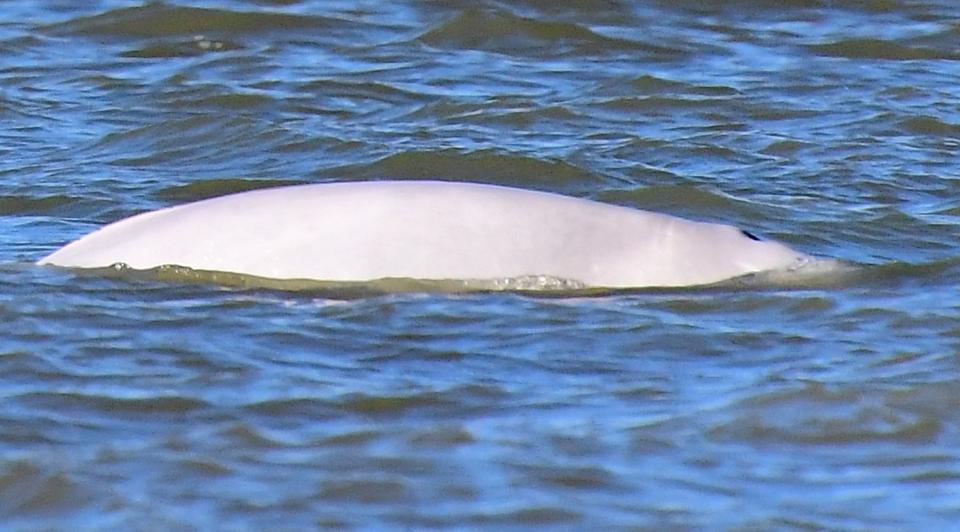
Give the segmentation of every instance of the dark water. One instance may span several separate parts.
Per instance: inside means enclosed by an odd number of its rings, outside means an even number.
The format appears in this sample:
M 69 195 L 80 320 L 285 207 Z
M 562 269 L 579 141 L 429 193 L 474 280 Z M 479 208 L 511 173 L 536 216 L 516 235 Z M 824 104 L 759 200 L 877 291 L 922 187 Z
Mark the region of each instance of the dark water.
M 432 528 L 937 530 L 960 523 L 960 178 L 960 8 L 954 1 L 864 0 L 358 2 L 279 0 L 157 3 L 11 0 L 0 4 L 0 511 L 5 530 L 301 530 L 321 528 Z M 517 185 L 739 225 L 809 253 L 866 264 L 860 273 L 815 286 L 676 290 L 564 298 L 521 294 L 328 294 L 77 275 L 31 266 L 42 254 L 106 222 L 149 209 L 260 186 L 344 180 L 426 177 Z

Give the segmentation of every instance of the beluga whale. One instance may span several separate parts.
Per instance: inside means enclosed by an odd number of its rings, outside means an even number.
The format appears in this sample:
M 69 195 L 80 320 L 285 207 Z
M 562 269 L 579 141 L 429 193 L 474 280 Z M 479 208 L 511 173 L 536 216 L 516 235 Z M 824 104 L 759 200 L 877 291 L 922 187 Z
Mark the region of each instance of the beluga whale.
M 437 181 L 364 181 L 286 186 L 232 194 L 143 213 L 106 225 L 39 260 L 37 264 L 73 268 L 103 268 L 122 264 L 138 271 L 172 265 L 204 271 L 223 272 L 281 280 L 308 280 L 355 283 L 389 279 L 441 280 L 507 280 L 533 277 L 566 280 L 579 287 L 616 288 L 704 286 L 760 271 L 796 269 L 813 259 L 778 242 L 764 240 L 730 225 L 703 222 L 551 193 L 485 184 Z

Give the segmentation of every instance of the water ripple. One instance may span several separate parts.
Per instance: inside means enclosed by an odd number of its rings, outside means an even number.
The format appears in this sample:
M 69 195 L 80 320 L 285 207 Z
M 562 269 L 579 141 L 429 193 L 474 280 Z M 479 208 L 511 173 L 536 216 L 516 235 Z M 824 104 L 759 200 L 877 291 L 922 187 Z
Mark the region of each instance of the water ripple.
M 432 46 L 449 48 L 489 50 L 507 53 L 528 53 L 532 50 L 546 51 L 551 55 L 562 53 L 589 54 L 605 54 L 614 51 L 642 52 L 658 58 L 677 59 L 684 55 L 681 50 L 618 38 L 606 37 L 578 24 L 565 22 L 541 21 L 512 14 L 508 12 L 471 9 L 462 12 L 452 19 L 422 34 L 419 40 Z
M 318 0 L 183 2 L 35 2 L 7 0 L 0 16 L 0 395 L 0 510 L 9 528 L 142 529 L 488 528 L 940 530 L 956 526 L 960 454 L 958 407 L 960 181 L 956 3 L 952 0 L 514 1 L 334 2 Z M 539 189 L 737 225 L 847 265 L 789 280 L 753 278 L 711 288 L 590 292 L 540 277 L 441 287 L 397 279 L 377 286 L 281 286 L 187 270 L 75 272 L 33 266 L 38 257 L 104 223 L 146 210 L 270 185 L 387 178 L 468 180 Z
M 83 16 L 49 26 L 45 29 L 56 33 L 100 36 L 125 37 L 156 37 L 201 34 L 208 32 L 242 34 L 309 29 L 324 30 L 350 26 L 349 22 L 331 17 L 311 16 L 264 12 L 250 12 L 169 5 L 164 3 L 149 3 L 143 6 L 116 9 L 91 16 Z

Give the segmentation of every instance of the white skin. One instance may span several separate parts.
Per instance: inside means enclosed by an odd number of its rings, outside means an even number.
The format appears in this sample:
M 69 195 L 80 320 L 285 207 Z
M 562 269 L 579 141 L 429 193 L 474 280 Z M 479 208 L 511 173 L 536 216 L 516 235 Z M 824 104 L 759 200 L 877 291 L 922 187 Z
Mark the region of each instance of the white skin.
M 309 279 L 335 281 L 362 281 L 386 278 L 442 279 L 503 279 L 540 275 L 578 281 L 588 286 L 609 287 L 679 286 L 707 284 L 753 272 L 785 268 L 810 258 L 777 242 L 757 241 L 733 226 L 690 221 L 676 217 L 552 194 L 480 184 L 424 181 L 377 181 L 294 186 L 241 193 L 141 214 L 103 227 L 44 258 L 38 263 L 80 268 L 108 267 L 119 262 L 140 270 L 171 264 L 206 270 L 231 272 L 278 279 Z

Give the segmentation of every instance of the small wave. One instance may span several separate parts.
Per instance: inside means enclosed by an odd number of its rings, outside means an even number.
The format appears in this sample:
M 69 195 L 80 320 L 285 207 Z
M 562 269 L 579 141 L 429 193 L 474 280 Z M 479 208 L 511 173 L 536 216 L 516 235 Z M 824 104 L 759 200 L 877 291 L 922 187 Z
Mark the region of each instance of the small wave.
M 960 281 L 960 257 L 920 263 L 912 263 L 896 261 L 879 264 L 864 264 L 832 258 L 816 258 L 798 264 L 791 268 L 761 272 L 739 277 L 713 286 L 741 286 L 757 289 L 768 288 L 783 289 L 842 289 L 858 287 L 921 286 L 923 290 L 930 291 L 934 286 L 955 287 Z
M 908 133 L 931 136 L 954 137 L 960 137 L 960 125 L 944 122 L 938 118 L 927 116 L 917 116 L 901 120 L 899 126 Z
M 864 269 L 862 265 L 842 260 L 825 258 L 806 258 L 787 268 L 765 271 L 746 275 L 718 283 L 718 286 L 732 286 L 758 288 L 793 289 L 811 289 L 840 288 L 854 284 L 860 279 Z
M 798 153 L 815 147 L 815 144 L 808 142 L 789 139 L 772 141 L 759 152 L 768 155 L 783 157 L 793 157 Z
M 17 396 L 15 400 L 36 409 L 48 409 L 62 411 L 69 408 L 87 412 L 108 413 L 112 416 L 123 415 L 137 417 L 147 414 L 158 416 L 163 415 L 180 416 L 205 408 L 209 404 L 199 399 L 177 395 L 162 395 L 139 397 L 118 397 L 75 392 L 32 392 Z
M 357 393 L 349 394 L 338 401 L 338 409 L 352 413 L 368 416 L 399 415 L 411 410 L 426 409 L 452 405 L 442 393 L 432 392 L 423 392 L 421 393 L 399 394 L 392 395 Z
M 903 394 L 871 390 L 835 389 L 816 384 L 812 384 L 799 389 L 753 397 L 731 407 L 731 418 L 715 425 L 710 431 L 711 437 L 723 441 L 742 441 L 752 443 L 818 444 L 823 445 L 862 444 L 866 442 L 925 442 L 934 440 L 943 427 L 936 417 L 920 411 L 912 401 L 904 401 Z
M 209 39 L 201 35 L 197 35 L 192 38 L 173 41 L 155 43 L 129 50 L 120 54 L 124 58 L 159 58 L 192 57 L 210 53 L 224 52 L 245 48 L 241 44 L 227 40 L 219 39 Z
M 517 154 L 503 153 L 491 150 L 482 150 L 466 153 L 451 149 L 446 150 L 408 151 L 393 154 L 368 164 L 335 168 L 324 173 L 334 177 L 356 179 L 434 179 L 442 175 L 444 180 L 478 182 L 534 188 L 543 188 L 548 185 L 554 190 L 561 184 L 584 186 L 600 181 L 597 176 L 570 163 L 557 160 L 546 160 Z
M 0 195 L 0 215 L 4 216 L 15 215 L 33 215 L 47 212 L 58 209 L 66 205 L 79 201 L 79 199 L 71 196 L 61 195 L 57 194 L 44 197 L 37 197 L 18 195 Z
M 291 180 L 270 180 L 231 178 L 213 179 L 192 182 L 184 185 L 178 185 L 165 187 L 154 193 L 158 199 L 181 203 L 196 201 L 236 193 L 262 189 L 303 184 L 303 182 Z
M 857 275 L 857 280 L 862 283 L 887 286 L 892 285 L 897 286 L 913 284 L 922 285 L 924 290 L 929 290 L 935 286 L 948 286 L 953 290 L 960 281 L 960 257 L 947 258 L 949 259 L 918 263 L 901 262 L 899 261 L 863 267 Z
M 296 92 L 321 96 L 325 98 L 345 98 L 355 101 L 374 102 L 395 106 L 428 99 L 424 94 L 399 88 L 386 82 L 370 81 L 358 81 L 330 78 L 322 78 L 308 81 L 298 84 Z
M 255 146 L 259 151 L 290 140 L 285 131 L 277 129 L 263 129 L 258 110 L 264 108 L 259 98 L 249 99 L 242 96 L 199 94 L 171 103 L 179 107 L 218 108 L 230 107 L 233 112 L 226 116 L 219 116 L 214 113 L 197 114 L 186 118 L 160 121 L 127 130 L 108 132 L 87 148 L 99 158 L 119 166 L 135 166 L 175 161 L 194 163 L 201 161 L 218 161 L 222 159 L 223 147 L 229 144 L 240 159 L 250 152 L 252 158 L 255 150 L 246 148 Z
M 684 53 L 680 50 L 623 39 L 603 36 L 579 24 L 563 22 L 536 20 L 500 11 L 489 11 L 469 8 L 452 19 L 426 32 L 419 37 L 420 41 L 435 47 L 488 50 L 506 53 L 536 49 L 558 53 L 562 51 L 592 54 L 601 54 L 613 50 L 641 51 L 653 55 L 672 59 Z
M 820 55 L 834 57 L 853 59 L 907 60 L 960 60 L 960 53 L 919 46 L 911 46 L 887 40 L 875 39 L 844 39 L 828 43 L 808 46 L 811 50 Z
M 595 195 L 595 200 L 655 211 L 660 211 L 687 217 L 699 219 L 704 218 L 704 213 L 724 213 L 725 219 L 734 219 L 739 216 L 746 217 L 757 208 L 757 204 L 697 186 L 689 185 L 653 185 L 640 188 L 626 190 L 621 188 L 606 191 Z
M 701 111 L 720 109 L 725 102 L 724 98 L 717 99 L 704 97 L 649 96 L 624 96 L 598 101 L 593 106 L 622 113 L 637 113 L 648 115 L 664 112 L 673 112 L 686 110 Z
M 6 461 L 0 473 L 0 506 L 3 510 L 5 517 L 15 523 L 17 518 L 40 515 L 50 519 L 70 519 L 72 515 L 71 510 L 88 504 L 93 498 L 92 492 L 87 490 L 81 482 L 77 482 L 72 476 L 60 471 L 46 469 L 48 463 L 42 466 L 30 460 Z
M 161 37 L 175 35 L 197 35 L 211 32 L 236 34 L 303 29 L 321 29 L 342 27 L 350 22 L 324 17 L 279 13 L 245 12 L 217 9 L 175 6 L 157 2 L 143 6 L 111 10 L 94 16 L 85 16 L 49 26 L 45 29 L 58 33 L 85 35 L 142 37 Z
M 509 292 L 562 292 L 595 291 L 579 281 L 541 275 L 534 275 L 511 278 L 487 279 L 442 279 L 436 280 L 401 278 L 386 278 L 368 281 L 330 281 L 307 279 L 277 279 L 230 272 L 209 271 L 174 265 L 168 265 L 142 270 L 132 268 L 122 262 L 103 268 L 69 269 L 80 275 L 98 276 L 131 281 L 153 281 L 192 284 L 206 284 L 245 289 L 265 289 L 298 292 L 317 292 L 327 297 L 349 299 L 389 293 L 429 292 L 434 293 Z
M 723 85 L 703 84 L 697 84 L 684 81 L 676 81 L 645 74 L 632 79 L 628 84 L 631 90 L 628 94 L 643 94 L 647 95 L 664 93 L 687 94 L 719 97 L 740 95 L 741 91 L 733 87 Z

